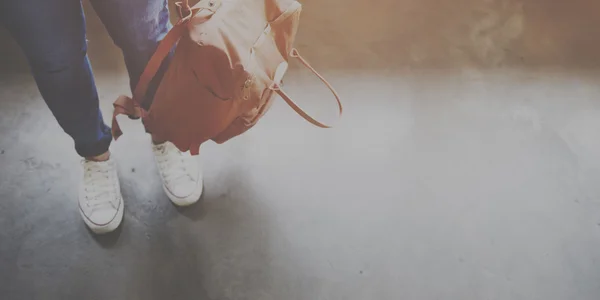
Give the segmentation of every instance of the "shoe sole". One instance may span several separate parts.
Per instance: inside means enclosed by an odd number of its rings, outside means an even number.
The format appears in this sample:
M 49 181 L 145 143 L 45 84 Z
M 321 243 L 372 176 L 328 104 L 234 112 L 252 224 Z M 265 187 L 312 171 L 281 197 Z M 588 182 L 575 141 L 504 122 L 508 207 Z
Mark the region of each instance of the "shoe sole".
M 124 200 L 121 198 L 117 213 L 113 219 L 108 223 L 103 225 L 99 225 L 94 223 L 87 218 L 81 209 L 79 209 L 82 217 L 84 221 L 90 230 L 96 234 L 105 234 L 113 231 L 118 228 L 121 223 L 123 219 L 124 211 Z
M 189 206 L 195 204 L 199 200 L 202 195 L 203 191 L 203 180 L 199 179 L 201 180 L 198 180 L 196 188 L 193 193 L 186 197 L 182 198 L 178 197 L 171 193 L 167 187 L 163 184 L 163 189 L 165 193 L 171 201 L 173 203 L 177 206 L 182 207 Z

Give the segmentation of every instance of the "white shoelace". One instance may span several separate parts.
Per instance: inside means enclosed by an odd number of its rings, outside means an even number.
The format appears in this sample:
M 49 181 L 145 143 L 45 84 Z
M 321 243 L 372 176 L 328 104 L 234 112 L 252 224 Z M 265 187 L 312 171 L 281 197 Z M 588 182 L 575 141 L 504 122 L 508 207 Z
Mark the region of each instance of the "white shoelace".
M 183 179 L 193 180 L 188 171 L 187 166 L 185 162 L 184 157 L 181 152 L 176 149 L 171 149 L 164 145 L 158 145 L 155 152 L 157 161 L 165 182 L 169 184 L 173 182 L 177 182 Z
M 105 163 L 101 163 L 88 161 L 84 163 L 85 173 L 84 177 L 85 199 L 86 206 L 93 209 L 104 207 L 109 205 L 114 208 L 117 209 L 113 201 L 116 197 L 116 190 L 115 181 L 113 177 L 114 175 L 111 169 L 113 167 Z

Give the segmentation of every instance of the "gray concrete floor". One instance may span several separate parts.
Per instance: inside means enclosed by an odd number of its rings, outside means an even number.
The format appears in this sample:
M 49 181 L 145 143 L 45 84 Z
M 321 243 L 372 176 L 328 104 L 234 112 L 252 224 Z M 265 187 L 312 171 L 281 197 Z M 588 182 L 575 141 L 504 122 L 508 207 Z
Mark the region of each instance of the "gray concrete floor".
M 488 1 L 384 0 L 376 1 L 306 0 L 298 47 L 339 90 L 347 110 L 335 129 L 323 130 L 312 127 L 279 101 L 254 129 L 224 145 L 206 144 L 200 157 L 206 177 L 204 201 L 188 209 L 176 209 L 162 192 L 146 136 L 138 122 L 123 120 L 126 135 L 111 147 L 118 161 L 126 203 L 124 223 L 116 233 L 96 238 L 85 227 L 76 208 L 77 180 L 81 173 L 71 140 L 63 133 L 44 104 L 15 44 L 5 41 L 0 48 L 0 264 L 0 299 L 358 299 L 487 299 L 600 300 L 600 83 L 599 5 L 590 1 Z M 89 9 L 90 51 L 105 114 L 110 116 L 112 100 L 127 90 L 127 78 L 119 54 Z M 331 121 L 335 107 L 322 87 L 302 69 L 295 68 L 287 75 L 286 86 L 308 110 Z

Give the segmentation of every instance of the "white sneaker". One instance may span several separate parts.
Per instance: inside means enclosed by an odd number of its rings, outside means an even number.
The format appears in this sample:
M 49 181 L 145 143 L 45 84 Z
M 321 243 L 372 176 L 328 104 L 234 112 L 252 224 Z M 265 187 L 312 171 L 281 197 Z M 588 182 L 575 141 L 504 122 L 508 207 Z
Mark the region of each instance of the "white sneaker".
M 198 201 L 202 193 L 203 188 L 201 171 L 192 172 L 190 167 L 186 161 L 186 154 L 180 152 L 175 145 L 169 142 L 166 142 L 158 145 L 152 144 L 152 147 L 157 165 L 163 184 L 163 188 L 166 194 L 175 205 L 182 206 L 187 206 L 193 204 Z
M 124 202 L 120 191 L 120 187 L 117 172 L 116 163 L 112 157 L 106 161 L 100 162 L 88 160 L 83 160 L 84 175 L 80 185 L 79 200 L 79 204 L 80 212 L 87 226 L 94 232 L 99 234 L 111 232 L 119 226 L 123 218 Z

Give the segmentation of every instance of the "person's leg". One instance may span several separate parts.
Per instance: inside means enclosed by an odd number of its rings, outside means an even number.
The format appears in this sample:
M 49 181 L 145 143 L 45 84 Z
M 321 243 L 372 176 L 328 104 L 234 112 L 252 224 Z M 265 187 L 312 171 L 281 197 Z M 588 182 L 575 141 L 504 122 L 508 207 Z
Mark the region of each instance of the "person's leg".
M 123 217 L 123 202 L 120 191 L 115 162 L 109 155 L 108 150 L 112 137 L 109 128 L 104 124 L 99 107 L 99 102 L 93 76 L 86 52 L 87 48 L 85 36 L 85 22 L 80 0 L 17 0 L 0 2 L 0 22 L 6 26 L 23 50 L 28 60 L 40 93 L 64 131 L 73 138 L 77 153 L 86 158 L 83 164 L 84 170 L 79 193 L 79 209 L 84 220 L 91 230 L 98 233 L 108 232 L 117 228 Z
M 140 76 L 149 60 L 160 42 L 172 27 L 169 21 L 169 12 L 166 0 L 92 0 L 92 5 L 104 24 L 116 45 L 122 49 L 130 78 L 131 89 L 134 90 Z M 193 204 L 200 198 L 202 191 L 202 174 L 198 172 L 192 173 L 193 168 L 189 167 L 182 158 L 182 154 L 172 143 L 156 140 L 153 136 L 153 143 L 152 147 L 163 184 L 164 189 L 168 196 L 175 204 L 183 206 Z M 164 72 L 168 66 L 171 55 L 163 63 L 160 70 L 155 77 L 144 100 L 144 107 L 148 108 Z
M 85 23 L 82 8 L 79 0 L 21 0 L 17 1 L 0 1 L 0 23 L 4 24 L 23 50 L 28 60 L 40 93 L 62 128 L 74 140 L 77 153 L 84 157 L 95 157 L 107 152 L 112 139 L 110 129 L 105 125 L 99 108 L 98 97 L 93 76 L 86 52 Z
M 115 44 L 122 50 L 130 80 L 130 87 L 133 92 L 144 69 L 160 42 L 172 27 L 169 18 L 168 0 L 91 0 L 92 5 L 109 33 Z M 143 104 L 144 108 L 148 109 L 154 94 L 172 56 L 168 56 L 163 63 L 150 85 Z

